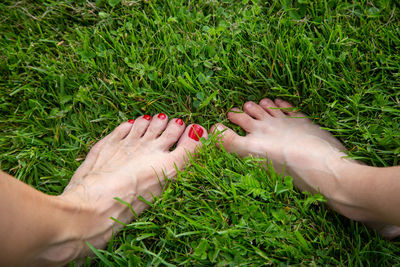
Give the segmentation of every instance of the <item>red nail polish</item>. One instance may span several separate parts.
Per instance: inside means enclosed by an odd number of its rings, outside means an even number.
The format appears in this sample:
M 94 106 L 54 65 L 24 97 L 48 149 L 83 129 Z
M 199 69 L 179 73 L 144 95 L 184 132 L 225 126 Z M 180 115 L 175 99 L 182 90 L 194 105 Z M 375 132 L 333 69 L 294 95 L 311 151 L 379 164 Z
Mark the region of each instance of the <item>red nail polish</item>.
M 175 122 L 180 125 L 183 125 L 183 120 L 178 118 L 178 120 L 177 118 Z
M 150 116 L 146 114 L 146 115 L 143 116 L 143 118 L 147 120 L 151 120 L 151 116 Z
M 160 113 L 158 116 L 158 118 L 162 119 L 162 120 L 166 118 L 166 115 L 164 113 Z
M 194 124 L 190 129 L 188 136 L 194 140 L 197 141 L 199 141 L 199 138 L 202 137 L 203 133 L 203 129 L 199 126 L 200 125 Z
M 128 119 L 128 123 L 132 124 L 136 121 L 134 119 L 130 119 L 129 121 Z

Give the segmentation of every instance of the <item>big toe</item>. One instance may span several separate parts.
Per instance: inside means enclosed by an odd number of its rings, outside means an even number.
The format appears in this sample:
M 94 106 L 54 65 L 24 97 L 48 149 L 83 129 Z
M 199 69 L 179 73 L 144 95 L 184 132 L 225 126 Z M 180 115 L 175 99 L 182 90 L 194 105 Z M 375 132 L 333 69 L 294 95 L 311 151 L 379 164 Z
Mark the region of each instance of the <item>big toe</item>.
M 184 165 L 189 155 L 193 155 L 196 151 L 196 149 L 202 146 L 201 138 L 208 138 L 207 130 L 203 127 L 197 124 L 192 124 L 187 127 L 179 140 L 176 148 L 172 151 L 170 155 L 175 159 L 175 163 L 177 164 L 178 168 L 182 168 Z
M 222 124 L 218 123 L 218 124 L 213 125 L 210 130 L 210 134 L 211 133 L 218 135 L 217 138 L 217 144 L 216 142 L 217 147 L 221 148 L 221 145 L 228 152 L 233 153 L 237 153 L 241 156 L 245 156 L 248 155 L 246 148 L 246 138 L 241 136 L 240 136 L 231 129 Z

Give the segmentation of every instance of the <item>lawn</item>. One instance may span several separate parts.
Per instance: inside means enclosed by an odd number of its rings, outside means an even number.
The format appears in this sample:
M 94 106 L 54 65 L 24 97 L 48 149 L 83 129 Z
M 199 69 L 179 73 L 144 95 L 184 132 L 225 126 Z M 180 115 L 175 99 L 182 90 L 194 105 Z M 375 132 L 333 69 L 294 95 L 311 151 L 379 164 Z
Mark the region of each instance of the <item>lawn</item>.
M 0 6 L 0 168 L 43 192 L 56 195 L 61 192 L 93 144 L 122 122 L 141 115 L 163 112 L 172 117 L 180 117 L 187 123 L 197 122 L 208 128 L 217 121 L 238 129 L 227 121 L 226 114 L 233 106 L 241 107 L 245 101 L 281 97 L 292 102 L 317 123 L 328 129 L 344 143 L 350 156 L 372 166 L 392 166 L 400 164 L 400 6 L 396 1 L 283 0 L 279 1 L 152 0 L 146 1 L 111 0 L 83 1 L 24 0 L 18 1 L 2 0 Z M 400 263 L 400 242 L 381 239 L 376 233 L 329 210 L 321 197 L 302 193 L 293 188 L 290 178 L 285 180 L 272 170 L 261 170 L 253 159 L 241 159 L 215 148 L 211 137 L 193 165 L 179 174 L 153 206 L 112 239 L 105 251 L 96 251 L 97 257 L 86 259 L 86 266 L 97 264 L 101 266 L 213 265 L 223 266 L 280 264 L 386 266 Z

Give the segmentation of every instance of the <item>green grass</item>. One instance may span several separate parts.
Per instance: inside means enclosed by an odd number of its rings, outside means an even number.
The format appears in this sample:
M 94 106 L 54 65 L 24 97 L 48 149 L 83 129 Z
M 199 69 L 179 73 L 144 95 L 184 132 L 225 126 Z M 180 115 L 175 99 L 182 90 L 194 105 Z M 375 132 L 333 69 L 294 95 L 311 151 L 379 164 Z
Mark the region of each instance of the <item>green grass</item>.
M 172 117 L 181 117 L 187 123 L 196 122 L 208 127 L 217 122 L 227 123 L 226 112 L 234 106 L 241 106 L 245 101 L 279 97 L 291 101 L 316 122 L 332 132 L 344 143 L 351 156 L 373 166 L 392 166 L 400 164 L 400 5 L 395 1 L 338 1 L 334 0 L 270 1 L 205 1 L 139 1 L 99 0 L 95 2 L 79 1 L 26 0 L 16 1 L 4 0 L 0 5 L 0 168 L 47 194 L 60 194 L 91 146 L 123 121 L 146 113 L 153 114 L 161 111 Z M 376 266 L 400 264 L 400 245 L 398 241 L 385 241 L 361 224 L 350 221 L 325 208 L 321 197 L 315 197 L 293 190 L 290 180 L 286 183 L 274 172 L 261 170 L 253 160 L 237 158 L 215 148 L 210 139 L 196 163 L 178 176 L 152 208 L 114 237 L 106 250 L 97 252 L 101 257 L 86 260 L 87 264 L 135 266 L 178 265 L 214 265 L 223 266 L 276 264 L 331 265 L 367 265 Z

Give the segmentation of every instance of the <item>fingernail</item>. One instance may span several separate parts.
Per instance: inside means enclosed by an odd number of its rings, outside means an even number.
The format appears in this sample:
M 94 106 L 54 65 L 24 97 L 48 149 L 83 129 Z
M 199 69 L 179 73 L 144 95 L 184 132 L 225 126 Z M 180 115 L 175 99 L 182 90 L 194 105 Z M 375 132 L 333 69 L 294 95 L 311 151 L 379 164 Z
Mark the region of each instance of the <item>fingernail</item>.
M 203 133 L 203 129 L 199 126 L 200 125 L 194 124 L 190 129 L 188 136 L 192 139 L 196 141 L 199 141 L 199 138 L 202 137 Z
M 176 119 L 176 121 L 175 122 L 180 125 L 183 125 L 183 120 L 181 119 Z
M 166 118 L 166 115 L 164 113 L 160 113 L 158 116 L 158 118 L 162 119 L 162 120 Z
M 132 124 L 136 121 L 134 119 L 130 119 L 129 121 L 128 119 L 128 123 Z
M 143 118 L 147 120 L 151 120 L 151 116 L 150 116 L 146 114 L 146 115 L 143 116 Z

